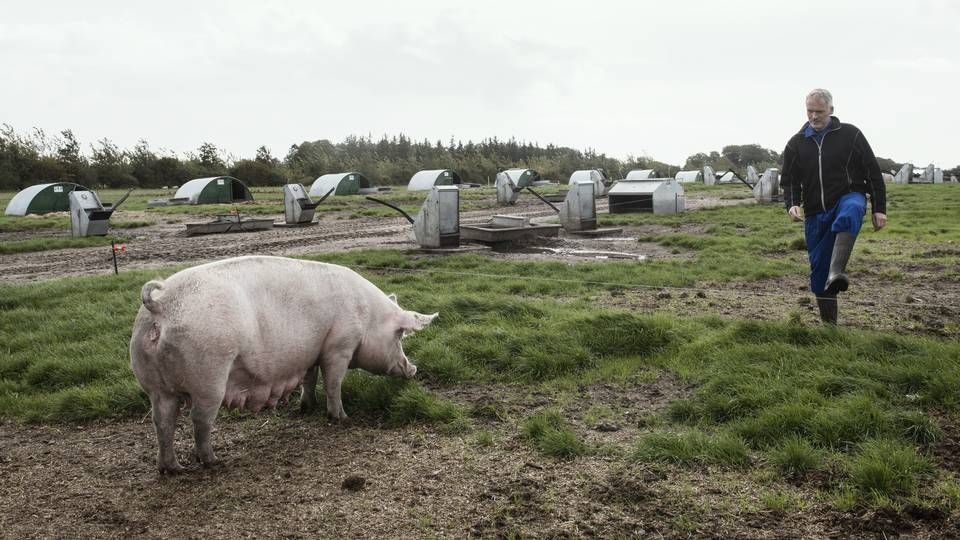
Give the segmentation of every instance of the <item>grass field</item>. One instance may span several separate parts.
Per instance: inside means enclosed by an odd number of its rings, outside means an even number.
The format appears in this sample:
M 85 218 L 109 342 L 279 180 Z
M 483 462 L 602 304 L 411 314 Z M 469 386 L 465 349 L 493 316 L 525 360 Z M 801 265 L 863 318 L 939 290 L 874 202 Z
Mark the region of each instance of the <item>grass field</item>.
M 642 315 L 602 306 L 608 294 L 637 287 L 685 287 L 749 282 L 806 273 L 799 226 L 785 221 L 781 207 L 740 206 L 670 216 L 634 215 L 601 216 L 602 225 L 651 225 L 652 234 L 639 240 L 657 243 L 690 257 L 649 263 L 566 264 L 504 261 L 476 255 L 431 258 L 390 251 L 360 251 L 313 258 L 354 267 L 385 291 L 397 293 L 404 308 L 442 315 L 433 325 L 405 341 L 406 352 L 420 367 L 417 381 L 404 382 L 353 372 L 344 385 L 344 405 L 353 417 L 389 425 L 426 424 L 441 432 L 472 436 L 478 447 L 497 443 L 493 434 L 475 427 L 478 418 L 504 415 L 493 405 L 480 406 L 442 397 L 451 388 L 515 385 L 516 391 L 548 394 L 551 406 L 506 419 L 521 439 L 550 459 L 566 460 L 589 454 L 604 454 L 621 463 L 664 463 L 679 467 L 711 467 L 752 475 L 763 474 L 813 488 L 838 509 L 916 505 L 954 511 L 960 508 L 960 482 L 936 460 L 931 449 L 946 435 L 942 426 L 955 424 L 960 406 L 960 344 L 953 340 L 806 325 L 796 316 L 780 321 L 742 320 L 709 316 Z M 98 419 L 143 417 L 150 406 L 129 370 L 127 346 L 143 282 L 175 272 L 170 270 L 124 273 L 117 276 L 66 279 L 26 285 L 0 284 L 0 418 L 27 423 L 83 422 Z M 890 186 L 890 227 L 876 234 L 865 234 L 853 272 L 871 260 L 905 265 L 932 264 L 956 276 L 960 259 L 960 186 Z M 643 434 L 622 445 L 593 444 L 569 419 L 569 404 L 586 384 L 623 388 L 671 377 L 692 388 L 688 395 L 673 400 L 663 412 L 643 417 Z M 623 410 L 590 408 L 587 424 L 620 418 Z M 786 495 L 767 494 L 770 508 L 799 505 Z

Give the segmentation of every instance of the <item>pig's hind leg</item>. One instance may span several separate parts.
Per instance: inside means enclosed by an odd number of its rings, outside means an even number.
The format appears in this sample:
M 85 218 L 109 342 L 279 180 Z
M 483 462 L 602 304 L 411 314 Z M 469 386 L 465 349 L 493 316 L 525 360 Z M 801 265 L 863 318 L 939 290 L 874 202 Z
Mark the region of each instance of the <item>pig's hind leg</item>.
M 184 471 L 184 467 L 178 462 L 174 448 L 174 440 L 178 415 L 180 408 L 180 402 L 177 396 L 155 393 L 150 395 L 152 410 L 152 416 L 158 441 L 158 469 L 161 474 L 176 474 Z
M 200 464 L 205 467 L 216 466 L 218 462 L 211 445 L 210 436 L 220 405 L 223 400 L 223 393 L 218 396 L 193 396 L 193 406 L 191 410 L 191 417 L 193 422 L 195 445 L 195 453 Z

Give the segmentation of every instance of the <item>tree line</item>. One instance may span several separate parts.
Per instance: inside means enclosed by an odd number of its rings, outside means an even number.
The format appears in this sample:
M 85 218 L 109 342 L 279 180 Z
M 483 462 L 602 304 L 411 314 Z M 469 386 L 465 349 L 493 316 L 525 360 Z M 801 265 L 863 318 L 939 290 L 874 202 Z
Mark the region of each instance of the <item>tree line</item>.
M 537 144 L 492 138 L 475 143 L 471 141 L 415 141 L 403 134 L 376 140 L 369 136 L 349 136 L 337 143 L 324 139 L 293 144 L 283 158 L 274 157 L 266 146 L 258 147 L 253 158 L 235 158 L 208 141 L 183 155 L 167 150 L 153 148 L 143 139 L 131 149 L 121 149 L 106 137 L 89 146 L 89 152 L 83 152 L 81 143 L 69 128 L 51 136 L 38 128 L 23 134 L 5 123 L 0 129 L 0 190 L 19 190 L 33 184 L 61 181 L 73 182 L 93 188 L 117 188 L 130 187 L 157 188 L 178 186 L 193 178 L 226 175 L 238 178 L 249 186 L 274 186 L 296 181 L 308 185 L 321 174 L 354 171 L 362 173 L 378 185 L 405 185 L 417 171 L 425 169 L 455 169 L 466 183 L 491 184 L 500 168 L 524 167 L 536 170 L 546 179 L 565 181 L 573 171 L 581 169 L 602 169 L 612 179 L 622 178 L 631 169 L 655 169 L 660 176 L 672 177 L 680 170 L 694 170 L 710 164 L 717 172 L 732 169 L 743 175 L 746 165 L 753 165 L 760 172 L 769 167 L 778 167 L 780 154 L 755 144 L 725 146 L 721 151 L 691 154 L 682 167 L 661 162 L 651 158 L 629 156 L 622 161 L 592 149 L 580 150 L 548 144 L 544 147 Z M 901 165 L 881 157 L 881 169 L 896 169 Z

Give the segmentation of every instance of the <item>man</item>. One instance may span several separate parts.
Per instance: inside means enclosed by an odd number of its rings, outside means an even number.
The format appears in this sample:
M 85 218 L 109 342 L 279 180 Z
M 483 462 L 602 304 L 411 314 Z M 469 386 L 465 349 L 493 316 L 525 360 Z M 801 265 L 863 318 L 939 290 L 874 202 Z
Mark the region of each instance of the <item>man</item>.
M 880 167 L 864 135 L 854 125 L 842 123 L 835 117 L 832 96 L 828 90 L 814 89 L 806 96 L 807 122 L 788 142 L 784 151 L 781 183 L 787 212 L 794 221 L 804 220 L 806 242 L 811 269 L 810 286 L 816 297 L 821 319 L 825 322 L 836 324 L 838 311 L 836 294 L 849 288 L 846 266 L 866 211 L 866 200 L 868 196 L 872 207 L 872 223 L 875 231 L 884 227 L 887 221 L 885 188 Z

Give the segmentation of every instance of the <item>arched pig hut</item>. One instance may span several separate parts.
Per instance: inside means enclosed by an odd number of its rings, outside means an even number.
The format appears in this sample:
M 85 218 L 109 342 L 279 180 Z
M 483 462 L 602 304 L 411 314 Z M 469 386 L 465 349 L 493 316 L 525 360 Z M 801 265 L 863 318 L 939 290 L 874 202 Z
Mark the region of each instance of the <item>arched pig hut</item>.
M 64 182 L 39 184 L 27 187 L 20 191 L 11 199 L 6 208 L 5 215 L 22 216 L 29 214 L 43 214 L 51 212 L 70 211 L 69 193 L 73 191 L 89 191 L 89 189 L 76 183 Z
M 245 184 L 238 179 L 228 176 L 220 176 L 194 179 L 183 184 L 176 192 L 174 199 L 188 199 L 190 204 L 210 204 L 227 203 L 254 200 L 252 194 Z
M 655 170 L 651 169 L 644 170 L 630 170 L 626 176 L 625 180 L 641 180 L 652 179 L 657 178 L 657 174 Z
M 675 180 L 682 183 L 690 183 L 703 182 L 703 175 L 702 171 L 696 170 L 689 171 L 679 171 L 675 176 Z
M 358 172 L 346 172 L 342 173 L 336 173 L 326 174 L 319 177 L 314 181 L 309 190 L 309 195 L 313 197 L 322 197 L 328 193 L 331 189 L 334 189 L 333 195 L 354 195 L 371 188 L 369 180 L 362 174 Z
M 410 191 L 418 191 L 429 190 L 435 186 L 440 186 L 462 184 L 461 178 L 456 171 L 445 169 L 439 170 L 422 170 L 413 175 L 406 188 Z

